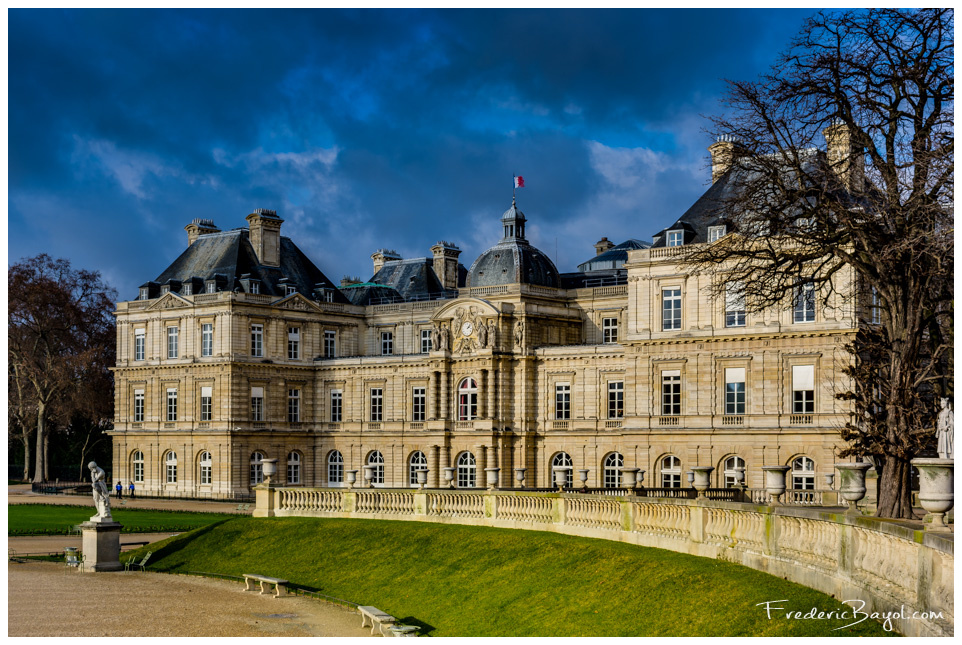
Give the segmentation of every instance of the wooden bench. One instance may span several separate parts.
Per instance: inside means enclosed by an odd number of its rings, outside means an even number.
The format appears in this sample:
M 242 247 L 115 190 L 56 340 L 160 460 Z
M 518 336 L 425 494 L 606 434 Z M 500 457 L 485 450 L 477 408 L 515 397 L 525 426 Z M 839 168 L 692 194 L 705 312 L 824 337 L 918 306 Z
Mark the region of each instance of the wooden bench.
M 289 584 L 289 580 L 280 579 L 257 574 L 243 574 L 246 586 L 245 591 L 255 590 L 251 583 L 256 580 L 260 583 L 260 594 L 265 594 L 269 593 L 268 585 L 273 585 L 275 593 L 274 596 L 275 598 L 287 595 L 285 586 Z
M 383 627 L 388 627 L 396 623 L 396 619 L 389 614 L 372 606 L 359 606 L 358 609 L 362 617 L 362 627 L 366 627 L 370 622 L 371 631 L 373 635 L 376 627 L 383 636 L 384 634 Z

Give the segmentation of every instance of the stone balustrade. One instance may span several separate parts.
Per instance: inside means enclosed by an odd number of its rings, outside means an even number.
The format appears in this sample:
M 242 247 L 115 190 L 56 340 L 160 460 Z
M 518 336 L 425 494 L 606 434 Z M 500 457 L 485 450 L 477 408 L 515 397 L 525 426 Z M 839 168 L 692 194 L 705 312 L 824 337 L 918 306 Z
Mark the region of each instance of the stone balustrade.
M 892 621 L 895 629 L 907 636 L 951 636 L 954 632 L 954 543 L 951 534 L 925 532 L 903 524 L 834 512 L 814 507 L 774 506 L 713 500 L 493 490 L 317 489 L 263 485 L 257 487 L 255 517 L 334 517 L 424 521 L 541 530 L 625 542 L 730 561 L 778 576 L 845 600 L 865 601 L 864 612 L 897 612 Z M 915 611 L 930 614 L 928 618 L 914 618 Z

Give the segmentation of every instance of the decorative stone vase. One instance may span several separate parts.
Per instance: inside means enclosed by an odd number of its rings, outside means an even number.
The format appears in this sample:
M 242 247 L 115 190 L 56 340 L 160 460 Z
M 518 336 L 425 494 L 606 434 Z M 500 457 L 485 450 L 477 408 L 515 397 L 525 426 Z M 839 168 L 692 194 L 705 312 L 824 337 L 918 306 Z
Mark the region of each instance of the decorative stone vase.
M 637 483 L 637 474 L 640 469 L 633 467 L 620 467 L 619 469 L 622 475 L 622 487 L 623 487 L 630 492 L 633 491 Z
M 834 490 L 834 477 L 835 477 L 834 473 L 827 473 L 824 475 L 825 483 L 827 490 Z
M 427 482 L 428 468 L 419 468 L 416 472 L 417 483 L 419 488 L 423 488 Z
M 935 531 L 950 531 L 949 527 L 945 521 L 945 514 L 954 506 L 954 460 L 937 458 L 920 458 L 911 460 L 912 465 L 918 469 L 920 486 L 919 497 L 919 503 L 927 513 L 923 521 L 926 522 L 926 530 Z
M 697 466 L 692 468 L 692 472 L 694 473 L 694 480 L 692 484 L 696 491 L 699 498 L 705 497 L 705 492 L 711 485 L 710 476 L 714 469 L 714 467 L 708 466 Z
M 493 467 L 491 468 L 485 468 L 486 480 L 487 487 L 490 489 L 494 489 L 498 487 L 500 467 Z
M 264 479 L 265 483 L 270 484 L 273 477 L 277 472 L 277 458 L 272 458 L 270 459 L 263 459 L 262 464 Z
M 873 467 L 871 463 L 864 462 L 836 464 L 835 468 L 839 471 L 839 492 L 841 497 L 850 503 L 846 513 L 853 514 L 859 514 L 857 507 L 857 502 L 863 499 L 866 494 L 865 478 L 867 470 Z
M 358 470 L 348 470 L 346 472 L 348 488 L 353 488 L 357 481 Z
M 449 487 L 454 488 L 454 483 L 455 475 L 457 468 L 455 467 L 444 467 L 444 477 Z
M 567 483 L 567 475 L 573 468 L 566 466 L 553 467 L 555 484 L 559 488 L 559 492 L 562 492 Z
M 694 473 L 692 470 L 688 470 L 687 472 L 686 470 L 687 481 L 690 487 L 694 485 L 693 484 L 695 477 Z
M 526 468 L 521 467 L 519 468 L 515 468 L 515 478 L 519 483 L 521 488 L 524 488 L 524 482 L 525 478 Z
M 786 487 L 786 473 L 792 468 L 789 466 L 763 466 L 762 469 L 765 474 L 765 488 L 770 497 L 772 505 L 780 505 L 779 497 L 785 493 Z
M 744 489 L 745 487 L 745 467 L 735 467 L 734 469 L 735 473 L 736 487 Z
M 588 469 L 580 469 L 577 471 L 579 474 L 579 480 L 583 488 L 587 488 L 587 483 L 589 471 Z
M 375 469 L 375 465 L 363 465 L 363 476 L 367 487 L 373 487 L 373 481 Z
M 644 469 L 639 469 L 637 480 L 637 487 L 639 488 L 643 488 L 643 484 L 644 476 L 646 472 Z

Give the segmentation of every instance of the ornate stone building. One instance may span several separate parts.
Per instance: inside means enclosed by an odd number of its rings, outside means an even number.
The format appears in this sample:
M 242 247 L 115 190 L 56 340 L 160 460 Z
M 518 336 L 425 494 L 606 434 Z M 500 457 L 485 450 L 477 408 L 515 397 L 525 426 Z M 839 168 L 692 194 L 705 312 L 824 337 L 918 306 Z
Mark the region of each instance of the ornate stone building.
M 370 281 L 333 284 L 281 231 L 282 221 L 274 211 L 258 210 L 247 216 L 248 228 L 220 231 L 207 219 L 188 224 L 188 248 L 155 280 L 143 285 L 137 300 L 118 303 L 114 478 L 134 482 L 141 494 L 226 498 L 246 497 L 263 476 L 262 459 L 277 458 L 279 479 L 295 486 L 343 486 L 348 472 L 373 463 L 375 486 L 412 487 L 416 468 L 428 467 L 428 486 L 444 485 L 443 468 L 455 467 L 457 487 L 483 486 L 485 467 L 501 467 L 502 484 L 514 484 L 514 468 L 525 467 L 527 486 L 547 486 L 555 464 L 588 470 L 588 487 L 617 486 L 620 466 L 644 468 L 646 487 L 687 487 L 685 472 L 695 466 L 714 466 L 715 486 L 733 485 L 736 467 L 746 467 L 748 486 L 762 487 L 762 465 L 792 465 L 789 481 L 798 488 L 822 488 L 820 474 L 833 472 L 840 427 L 848 420 L 848 404 L 833 397 L 837 387 L 848 388 L 840 369 L 849 362 L 843 347 L 861 322 L 855 301 L 832 295 L 826 305 L 811 291 L 782 308 L 748 315 L 736 290 L 723 298 L 709 298 L 707 278 L 684 269 L 685 246 L 715 243 L 729 232 L 714 213 L 733 171 L 726 142 L 712 145 L 714 185 L 684 214 L 647 244 L 633 239 L 616 246 L 604 237 L 578 272 L 563 274 L 525 238 L 525 217 L 514 203 L 502 216 L 503 238 L 464 269 L 455 244 L 437 242 L 430 257 L 406 260 L 383 248 L 372 255 L 375 271 Z M 851 276 L 837 275 L 837 292 L 851 292 Z

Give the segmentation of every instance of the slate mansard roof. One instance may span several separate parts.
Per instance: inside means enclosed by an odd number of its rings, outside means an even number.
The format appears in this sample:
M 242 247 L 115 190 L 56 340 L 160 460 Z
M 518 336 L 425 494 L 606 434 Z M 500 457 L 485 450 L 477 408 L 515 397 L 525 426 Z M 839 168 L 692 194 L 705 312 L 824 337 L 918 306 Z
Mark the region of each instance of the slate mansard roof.
M 472 265 L 468 273 L 467 287 L 493 286 L 520 283 L 559 288 L 561 284 L 559 273 L 550 258 L 528 242 L 523 236 L 524 215 L 513 203 L 500 219 L 506 226 L 505 237 L 497 244 L 481 254 Z M 512 228 L 510 234 L 507 229 L 507 225 L 516 225 L 517 229 Z

